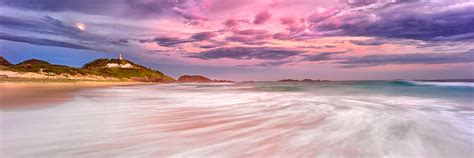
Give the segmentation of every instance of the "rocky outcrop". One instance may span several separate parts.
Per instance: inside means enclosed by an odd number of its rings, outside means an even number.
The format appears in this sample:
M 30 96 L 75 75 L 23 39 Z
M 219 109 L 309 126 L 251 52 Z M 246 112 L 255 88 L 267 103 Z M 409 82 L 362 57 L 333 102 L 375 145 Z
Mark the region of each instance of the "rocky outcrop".
M 223 80 L 212 80 L 206 77 L 199 75 L 184 75 L 178 78 L 178 82 L 187 82 L 204 83 L 209 83 L 213 82 L 214 83 L 229 82 L 233 82 L 235 81 Z
M 213 82 L 212 80 L 206 77 L 199 75 L 184 75 L 178 78 L 178 82 L 198 82 L 200 83 Z
M 299 82 L 299 80 L 289 79 L 284 79 L 282 80 L 277 81 L 279 82 Z
M 235 81 L 225 80 L 212 80 L 212 82 L 233 82 Z

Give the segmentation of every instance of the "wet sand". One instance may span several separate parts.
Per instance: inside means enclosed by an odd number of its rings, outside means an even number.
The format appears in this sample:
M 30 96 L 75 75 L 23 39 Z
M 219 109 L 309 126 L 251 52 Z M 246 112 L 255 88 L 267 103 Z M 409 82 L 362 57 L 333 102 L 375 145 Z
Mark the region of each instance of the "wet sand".
M 58 104 L 67 101 L 72 98 L 74 93 L 83 90 L 93 88 L 98 88 L 114 86 L 129 86 L 134 85 L 155 84 L 157 83 L 133 82 L 104 82 L 82 81 L 75 82 L 9 82 L 0 82 L 0 109 L 27 108 L 32 108 L 39 107 L 47 105 L 49 106 Z

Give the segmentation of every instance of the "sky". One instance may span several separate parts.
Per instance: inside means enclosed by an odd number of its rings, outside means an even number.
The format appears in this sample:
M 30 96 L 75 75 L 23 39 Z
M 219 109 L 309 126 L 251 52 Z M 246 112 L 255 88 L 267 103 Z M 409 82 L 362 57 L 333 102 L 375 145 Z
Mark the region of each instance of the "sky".
M 161 71 L 174 77 L 186 74 L 207 76 L 211 78 L 239 81 L 253 80 L 260 81 L 286 79 L 366 80 L 415 79 L 449 79 L 474 78 L 474 0 L 468 0 L 79 0 L 0 0 L 0 55 L 14 63 L 33 58 L 44 60 L 51 63 L 79 67 L 92 60 L 99 58 L 117 58 L 119 53 L 123 53 L 124 58 Z

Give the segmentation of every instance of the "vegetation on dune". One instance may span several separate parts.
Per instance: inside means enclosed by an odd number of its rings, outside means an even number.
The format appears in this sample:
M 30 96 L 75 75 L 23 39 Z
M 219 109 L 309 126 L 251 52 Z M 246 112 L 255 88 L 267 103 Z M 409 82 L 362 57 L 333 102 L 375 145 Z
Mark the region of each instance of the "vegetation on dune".
M 31 59 L 29 60 L 28 60 L 21 62 L 18 64 L 16 64 L 22 66 L 31 65 L 51 65 L 51 64 L 45 61 L 35 59 Z
M 95 75 L 124 79 L 124 78 L 137 80 L 142 81 L 165 82 L 171 82 L 175 80 L 171 77 L 167 76 L 161 72 L 139 65 L 127 60 L 113 59 L 106 59 L 97 59 L 86 64 L 81 68 L 88 70 Z M 134 67 L 130 68 L 107 68 L 106 65 L 110 63 L 123 64 L 130 64 Z
M 10 67 L 11 70 L 18 72 L 28 72 L 45 73 L 49 75 L 61 75 L 65 74 L 74 75 L 84 75 L 88 74 L 87 71 L 79 68 L 75 68 L 67 66 L 61 65 L 54 65 L 49 63 L 45 61 L 34 59 L 30 59 L 32 60 L 27 60 L 15 65 L 11 66 Z
M 100 67 L 98 68 L 91 69 L 88 71 L 92 74 L 100 76 L 117 78 L 122 79 L 132 79 L 142 81 L 164 82 L 169 82 L 174 81 L 174 79 L 168 76 L 167 76 L 160 72 L 149 69 L 137 68 L 106 68 Z
M 140 65 L 139 65 L 127 60 L 114 59 L 100 58 L 102 59 L 97 59 L 88 63 L 84 64 L 82 68 L 87 69 L 101 68 L 106 66 L 106 65 L 110 63 L 125 64 L 129 63 L 130 64 L 135 67 L 142 68 L 148 69 L 147 68 Z
M 14 65 L 9 62 L 9 61 L 2 57 L 0 57 L 0 66 L 11 66 Z
M 17 72 L 29 72 L 42 73 L 48 75 L 93 75 L 97 76 L 113 78 L 122 79 L 129 79 L 138 81 L 151 82 L 171 82 L 175 81 L 173 78 L 166 75 L 161 72 L 139 65 L 127 60 L 111 59 L 98 59 L 90 62 L 86 64 L 81 68 L 75 68 L 67 66 L 61 65 L 54 65 L 47 62 L 35 59 L 24 61 L 18 64 L 5 66 L 9 70 Z M 109 68 L 105 66 L 110 63 L 125 64 L 130 63 L 133 67 L 131 68 L 123 68 L 115 67 Z M 4 63 L 0 57 L 0 62 Z M 5 63 L 9 63 L 6 59 Z

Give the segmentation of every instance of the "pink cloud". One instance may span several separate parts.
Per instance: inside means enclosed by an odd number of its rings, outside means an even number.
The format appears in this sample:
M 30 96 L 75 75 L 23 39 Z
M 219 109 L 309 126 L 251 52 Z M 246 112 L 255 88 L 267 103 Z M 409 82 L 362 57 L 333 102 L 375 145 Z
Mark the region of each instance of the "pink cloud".
M 239 26 L 241 22 L 242 23 L 247 23 L 247 24 L 251 22 L 247 19 L 236 19 L 230 18 L 232 19 L 229 19 L 225 21 L 223 22 L 225 23 L 223 23 L 226 28 L 235 28 Z
M 215 33 L 211 32 L 199 32 L 201 33 L 197 33 L 191 36 L 192 39 L 200 41 L 204 40 L 208 40 L 213 38 L 217 36 Z
M 233 19 L 229 19 L 225 21 L 224 24 L 226 27 L 230 28 L 237 27 L 239 24 L 237 20 Z
M 265 34 L 258 34 L 254 36 L 256 38 L 254 39 L 261 40 L 269 39 L 273 36 L 271 34 L 267 33 Z
M 228 41 L 239 42 L 249 42 L 254 41 L 254 38 L 250 36 L 240 35 L 232 35 L 234 36 L 230 36 L 226 37 L 227 42 Z
M 277 33 L 273 35 L 273 37 L 274 39 L 285 40 L 289 39 L 289 34 L 284 32 L 279 32 L 281 33 Z
M 190 25 L 196 26 L 201 24 L 202 20 L 203 21 L 209 20 L 206 17 L 198 13 L 195 8 L 182 9 L 182 8 L 177 7 L 173 7 L 172 9 L 175 14 L 178 15 L 184 19 L 185 19 L 184 23 Z
M 226 39 L 227 41 L 231 41 L 238 42 L 255 44 L 254 42 L 262 43 L 260 42 L 263 42 L 258 40 L 262 40 L 271 39 L 272 35 L 269 31 L 262 29 L 246 29 L 244 30 L 234 30 L 232 36 L 228 36 Z
M 293 33 L 295 33 L 303 31 L 307 28 L 306 24 L 304 19 L 298 20 L 294 17 L 285 17 L 280 19 L 280 23 L 286 26 L 287 26 L 287 30 Z
M 247 30 L 242 30 L 236 31 L 233 33 L 244 35 L 257 35 L 268 34 L 268 31 L 267 30 L 259 29 L 245 29 Z
M 266 11 L 261 12 L 255 16 L 255 18 L 253 22 L 255 24 L 263 24 L 267 22 L 267 21 L 271 19 L 272 15 L 268 10 L 264 10 Z
M 308 19 L 310 22 L 317 23 L 332 17 L 340 12 L 340 10 L 338 9 L 331 9 L 323 11 L 313 13 Z
M 198 5 L 194 7 L 197 7 L 202 10 L 205 10 L 209 12 L 215 13 L 226 12 L 230 12 L 228 11 L 239 9 L 243 7 L 248 6 L 255 5 L 256 1 L 258 3 L 257 1 L 253 0 L 192 0 L 193 3 L 188 3 L 192 5 Z
M 293 17 L 285 17 L 280 19 L 281 24 L 290 26 L 293 25 L 297 24 L 297 20 Z

